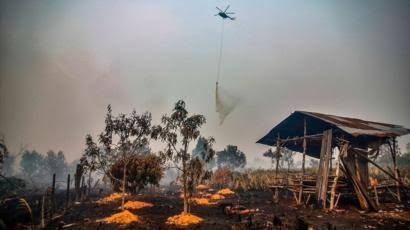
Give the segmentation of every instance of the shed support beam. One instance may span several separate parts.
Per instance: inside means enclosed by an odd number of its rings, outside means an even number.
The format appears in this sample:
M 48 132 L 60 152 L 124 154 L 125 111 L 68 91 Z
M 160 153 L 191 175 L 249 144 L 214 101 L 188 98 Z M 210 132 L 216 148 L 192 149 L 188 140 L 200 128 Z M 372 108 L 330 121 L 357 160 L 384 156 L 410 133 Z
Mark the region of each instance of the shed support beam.
M 398 201 L 401 202 L 400 184 L 401 181 L 398 167 L 397 168 L 396 156 L 397 158 L 396 142 L 396 138 L 393 138 L 392 141 L 394 143 L 390 144 L 390 142 L 389 142 L 391 153 L 393 164 L 394 175 L 396 179 L 397 195 Z
M 323 136 L 320 157 L 319 168 L 316 185 L 317 200 L 317 204 L 323 208 L 326 208 L 327 191 L 328 187 L 329 166 L 332 150 L 331 145 L 332 147 L 332 130 L 330 129 L 331 130 L 326 130 L 323 134 Z
M 335 197 L 337 185 L 340 174 L 340 156 L 345 154 L 345 151 L 346 153 L 348 147 L 348 143 L 343 143 L 340 148 L 339 155 L 337 156 L 336 163 L 336 169 L 335 176 L 331 190 L 330 206 L 330 210 L 333 210 L 335 207 L 336 206 L 335 201 Z M 339 195 L 340 197 L 340 194 Z
M 304 127 L 303 150 L 302 167 L 302 174 L 300 183 L 300 187 L 298 200 L 298 204 L 300 204 L 302 203 L 303 189 L 303 185 L 305 174 L 305 162 L 306 156 L 307 142 L 306 138 L 307 130 L 306 123 L 306 119 L 304 119 Z

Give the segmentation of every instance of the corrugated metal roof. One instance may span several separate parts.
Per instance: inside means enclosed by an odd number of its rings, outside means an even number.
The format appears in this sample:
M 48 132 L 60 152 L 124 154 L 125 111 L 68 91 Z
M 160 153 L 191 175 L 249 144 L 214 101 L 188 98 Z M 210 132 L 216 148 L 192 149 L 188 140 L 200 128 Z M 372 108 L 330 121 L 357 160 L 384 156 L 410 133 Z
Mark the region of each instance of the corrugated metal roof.
M 303 136 L 304 122 L 305 120 L 307 124 L 307 135 L 323 133 L 325 130 L 332 129 L 334 136 L 343 138 L 349 141 L 352 145 L 365 148 L 373 143 L 386 143 L 388 138 L 409 134 L 410 130 L 402 126 L 398 125 L 376 122 L 363 120 L 359 119 L 305 111 L 296 111 L 289 116 L 274 127 L 267 134 L 257 141 L 257 143 L 273 146 L 277 145 L 275 140 L 279 137 L 283 139 Z M 314 157 L 318 157 L 320 153 L 320 141 L 308 142 L 307 153 L 308 155 Z M 283 146 L 295 151 L 302 152 L 302 148 L 301 143 L 289 142 Z M 331 146 L 336 147 L 336 141 Z
M 340 116 L 325 114 L 313 112 L 300 111 L 296 111 L 307 115 L 312 116 L 334 125 L 346 132 L 354 136 L 365 135 L 381 137 L 392 137 L 404 135 L 410 133 L 410 130 L 399 125 L 390 124 L 370 121 L 363 120 L 355 118 L 344 117 Z

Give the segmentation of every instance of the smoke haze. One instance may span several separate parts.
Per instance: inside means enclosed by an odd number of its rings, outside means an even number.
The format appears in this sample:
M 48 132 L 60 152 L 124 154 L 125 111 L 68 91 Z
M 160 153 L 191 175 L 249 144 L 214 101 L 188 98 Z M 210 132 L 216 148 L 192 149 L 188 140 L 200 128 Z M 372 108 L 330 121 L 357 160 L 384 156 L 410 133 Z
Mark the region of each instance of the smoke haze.
M 215 6 L 223 7 L 229 3 L 222 1 L 110 1 L 106 0 L 70 1 L 10 1 L 1 1 L 0 12 L 0 133 L 5 135 L 10 150 L 16 152 L 22 143 L 43 153 L 50 149 L 63 151 L 69 160 L 79 158 L 85 146 L 85 134 L 95 135 L 102 131 L 106 106 L 112 103 L 113 113 L 128 113 L 134 108 L 141 113 L 147 110 L 153 113 L 154 123 L 158 123 L 162 114 L 169 113 L 174 103 L 181 98 L 185 100 L 189 111 L 205 115 L 207 122 L 203 130 L 203 136 L 215 136 L 217 149 L 222 149 L 228 144 L 238 145 L 253 166 L 261 166 L 262 153 L 268 148 L 254 143 L 294 110 L 306 110 L 410 126 L 409 94 L 410 90 L 410 0 L 333 1 L 317 0 L 308 2 L 281 0 L 250 1 L 240 0 L 232 2 L 230 9 L 236 13 L 236 20 L 225 24 L 223 65 L 221 69 L 221 84 L 232 94 L 244 98 L 219 127 L 220 120 L 215 110 L 215 73 L 219 48 L 220 18 L 212 16 L 216 13 Z M 399 139 L 402 147 L 410 140 L 407 136 Z M 158 147 L 156 143 L 152 143 L 154 150 Z

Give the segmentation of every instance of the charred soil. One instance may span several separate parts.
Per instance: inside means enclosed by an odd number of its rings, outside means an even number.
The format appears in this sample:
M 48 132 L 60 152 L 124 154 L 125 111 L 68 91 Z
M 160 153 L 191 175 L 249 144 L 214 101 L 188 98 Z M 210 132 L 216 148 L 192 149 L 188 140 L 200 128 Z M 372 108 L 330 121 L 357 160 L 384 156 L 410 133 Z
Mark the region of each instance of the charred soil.
M 297 206 L 291 196 L 285 197 L 277 204 L 272 201 L 272 193 L 268 191 L 246 191 L 229 195 L 213 204 L 209 205 L 191 204 L 191 213 L 204 220 L 198 224 L 183 226 L 168 225 L 166 222 L 169 217 L 181 214 L 182 210 L 182 200 L 177 193 L 150 193 L 126 197 L 128 200 L 145 202 L 153 205 L 137 209 L 127 210 L 138 217 L 138 221 L 127 224 L 115 224 L 98 221 L 119 212 L 120 199 L 109 203 L 101 204 L 91 200 L 86 201 L 81 204 L 73 205 L 63 217 L 61 222 L 49 227 L 54 229 L 57 224 L 64 225 L 72 224 L 67 229 L 191 229 L 306 229 L 310 226 L 316 229 L 410 229 L 410 212 L 407 206 L 392 204 L 384 205 L 381 210 L 390 210 L 371 213 L 362 212 L 351 206 L 341 208 L 331 212 L 324 211 L 311 207 Z

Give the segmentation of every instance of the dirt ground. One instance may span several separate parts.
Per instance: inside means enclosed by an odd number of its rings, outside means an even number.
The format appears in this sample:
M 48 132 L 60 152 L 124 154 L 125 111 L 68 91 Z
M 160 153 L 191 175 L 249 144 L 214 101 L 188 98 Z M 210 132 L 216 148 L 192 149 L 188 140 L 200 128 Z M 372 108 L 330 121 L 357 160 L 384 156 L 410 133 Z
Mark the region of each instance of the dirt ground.
M 410 211 L 408 206 L 393 204 L 382 205 L 382 210 L 390 210 L 368 213 L 359 210 L 352 206 L 345 206 L 333 212 L 327 212 L 311 207 L 296 206 L 292 197 L 287 198 L 282 196 L 278 204 L 272 203 L 272 191 L 249 191 L 237 193 L 226 198 L 213 205 L 192 205 L 190 212 L 204 219 L 202 223 L 185 227 L 189 229 L 307 229 L 311 227 L 315 229 L 410 229 Z M 168 217 L 182 213 L 182 200 L 177 193 L 166 192 L 151 192 L 130 197 L 127 199 L 152 203 L 154 206 L 130 211 L 142 219 L 141 223 L 134 223 L 127 225 L 106 224 L 95 221 L 119 212 L 120 200 L 107 204 L 99 204 L 95 202 L 99 197 L 95 197 L 81 204 L 74 204 L 59 223 L 61 225 L 74 224 L 66 229 L 178 229 L 178 227 L 164 224 Z M 224 211 L 224 207 L 231 204 L 235 205 L 239 204 L 252 209 L 258 209 L 255 214 L 244 216 L 234 215 L 229 217 Z M 53 229 L 57 228 L 57 224 L 49 227 Z

